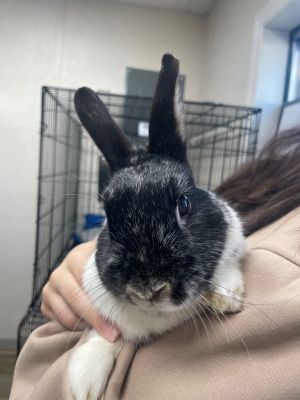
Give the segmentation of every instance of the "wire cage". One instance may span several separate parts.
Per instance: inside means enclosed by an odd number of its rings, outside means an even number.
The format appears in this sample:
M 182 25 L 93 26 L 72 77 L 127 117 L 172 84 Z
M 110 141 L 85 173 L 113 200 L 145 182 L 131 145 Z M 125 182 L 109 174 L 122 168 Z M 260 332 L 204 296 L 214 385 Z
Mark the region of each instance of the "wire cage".
M 34 271 L 32 300 L 26 314 L 20 323 L 18 331 L 18 352 L 31 332 L 45 321 L 40 313 L 41 291 L 50 274 L 69 250 L 79 242 L 90 239 L 99 228 L 103 212 L 99 198 L 99 193 L 107 180 L 106 166 L 98 151 L 77 118 L 73 102 L 74 90 L 49 87 L 42 87 L 42 93 L 38 193 Z M 182 103 L 182 117 L 188 149 L 188 156 L 197 184 L 203 188 L 213 189 L 236 170 L 240 165 L 252 159 L 255 154 L 261 109 L 202 102 L 187 102 Z M 132 96 L 126 96 L 107 93 L 98 93 L 115 120 L 124 130 L 136 147 L 146 147 L 148 138 L 139 135 L 140 127 L 147 127 L 152 99 Z

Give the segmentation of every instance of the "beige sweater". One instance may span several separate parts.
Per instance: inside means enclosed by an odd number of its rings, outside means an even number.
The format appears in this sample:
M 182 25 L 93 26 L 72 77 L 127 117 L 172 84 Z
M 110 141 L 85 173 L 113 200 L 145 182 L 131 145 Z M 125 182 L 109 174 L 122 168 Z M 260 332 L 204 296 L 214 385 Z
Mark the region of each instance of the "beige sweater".
M 125 345 L 122 349 L 106 389 L 105 400 L 195 400 L 203 399 L 216 400 L 300 400 L 300 207 L 278 221 L 252 235 L 248 240 L 249 252 L 244 267 L 246 282 L 246 304 L 242 312 L 219 320 L 211 316 L 203 316 L 206 327 L 199 320 L 196 328 L 192 323 L 186 324 L 144 346 L 136 352 L 130 345 Z M 57 323 L 51 322 L 37 329 L 29 338 L 21 353 L 16 367 L 10 400 L 54 400 L 71 399 L 66 380 L 66 368 L 69 355 L 75 345 L 85 339 L 80 332 L 73 333 L 66 331 Z

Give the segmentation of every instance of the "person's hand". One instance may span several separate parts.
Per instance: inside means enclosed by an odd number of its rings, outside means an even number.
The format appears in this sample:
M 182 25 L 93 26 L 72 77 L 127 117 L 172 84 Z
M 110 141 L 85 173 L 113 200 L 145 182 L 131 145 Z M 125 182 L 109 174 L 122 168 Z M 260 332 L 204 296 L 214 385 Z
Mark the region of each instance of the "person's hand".
M 69 252 L 62 262 L 52 273 L 49 280 L 43 288 L 41 309 L 43 316 L 50 320 L 57 320 L 69 330 L 81 330 L 88 323 L 109 341 L 114 341 L 119 335 L 119 331 L 103 319 L 101 317 L 84 292 L 81 287 L 82 278 L 84 267 L 89 257 L 95 249 L 96 243 L 93 241 L 79 245 Z

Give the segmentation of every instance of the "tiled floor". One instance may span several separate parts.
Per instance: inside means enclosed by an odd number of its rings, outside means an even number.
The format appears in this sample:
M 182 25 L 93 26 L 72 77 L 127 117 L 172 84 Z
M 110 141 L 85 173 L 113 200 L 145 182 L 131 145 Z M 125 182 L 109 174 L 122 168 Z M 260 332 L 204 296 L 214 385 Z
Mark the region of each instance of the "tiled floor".
M 1 350 L 0 348 L 0 400 L 7 400 L 9 397 L 10 390 L 13 373 L 15 363 L 16 355 L 15 357 L 15 352 L 10 350 Z

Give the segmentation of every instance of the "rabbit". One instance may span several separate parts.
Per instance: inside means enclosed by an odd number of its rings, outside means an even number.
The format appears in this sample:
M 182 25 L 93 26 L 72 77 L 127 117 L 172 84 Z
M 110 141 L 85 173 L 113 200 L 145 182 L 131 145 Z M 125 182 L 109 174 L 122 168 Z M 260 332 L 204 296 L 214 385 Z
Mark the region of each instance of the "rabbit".
M 165 54 L 162 59 L 162 64 L 153 101 L 149 125 L 149 142 L 147 150 L 132 150 L 129 140 L 113 120 L 105 106 L 96 94 L 90 89 L 83 87 L 75 92 L 75 108 L 82 123 L 104 156 L 111 170 L 111 180 L 102 195 L 107 219 L 98 236 L 96 250 L 87 263 L 84 274 L 83 287 L 100 314 L 120 329 L 122 338 L 113 343 L 108 342 L 94 330 L 90 331 L 86 342 L 74 349 L 68 364 L 68 378 L 71 391 L 76 400 L 96 400 L 103 394 L 107 381 L 124 341 L 142 344 L 181 324 L 201 306 L 211 307 L 221 313 L 240 311 L 244 289 L 241 261 L 245 253 L 245 241 L 241 222 L 236 212 L 224 201 L 211 192 L 196 187 L 191 169 L 187 160 L 186 144 L 181 134 L 180 120 L 177 115 L 176 86 L 180 63 L 173 55 Z

